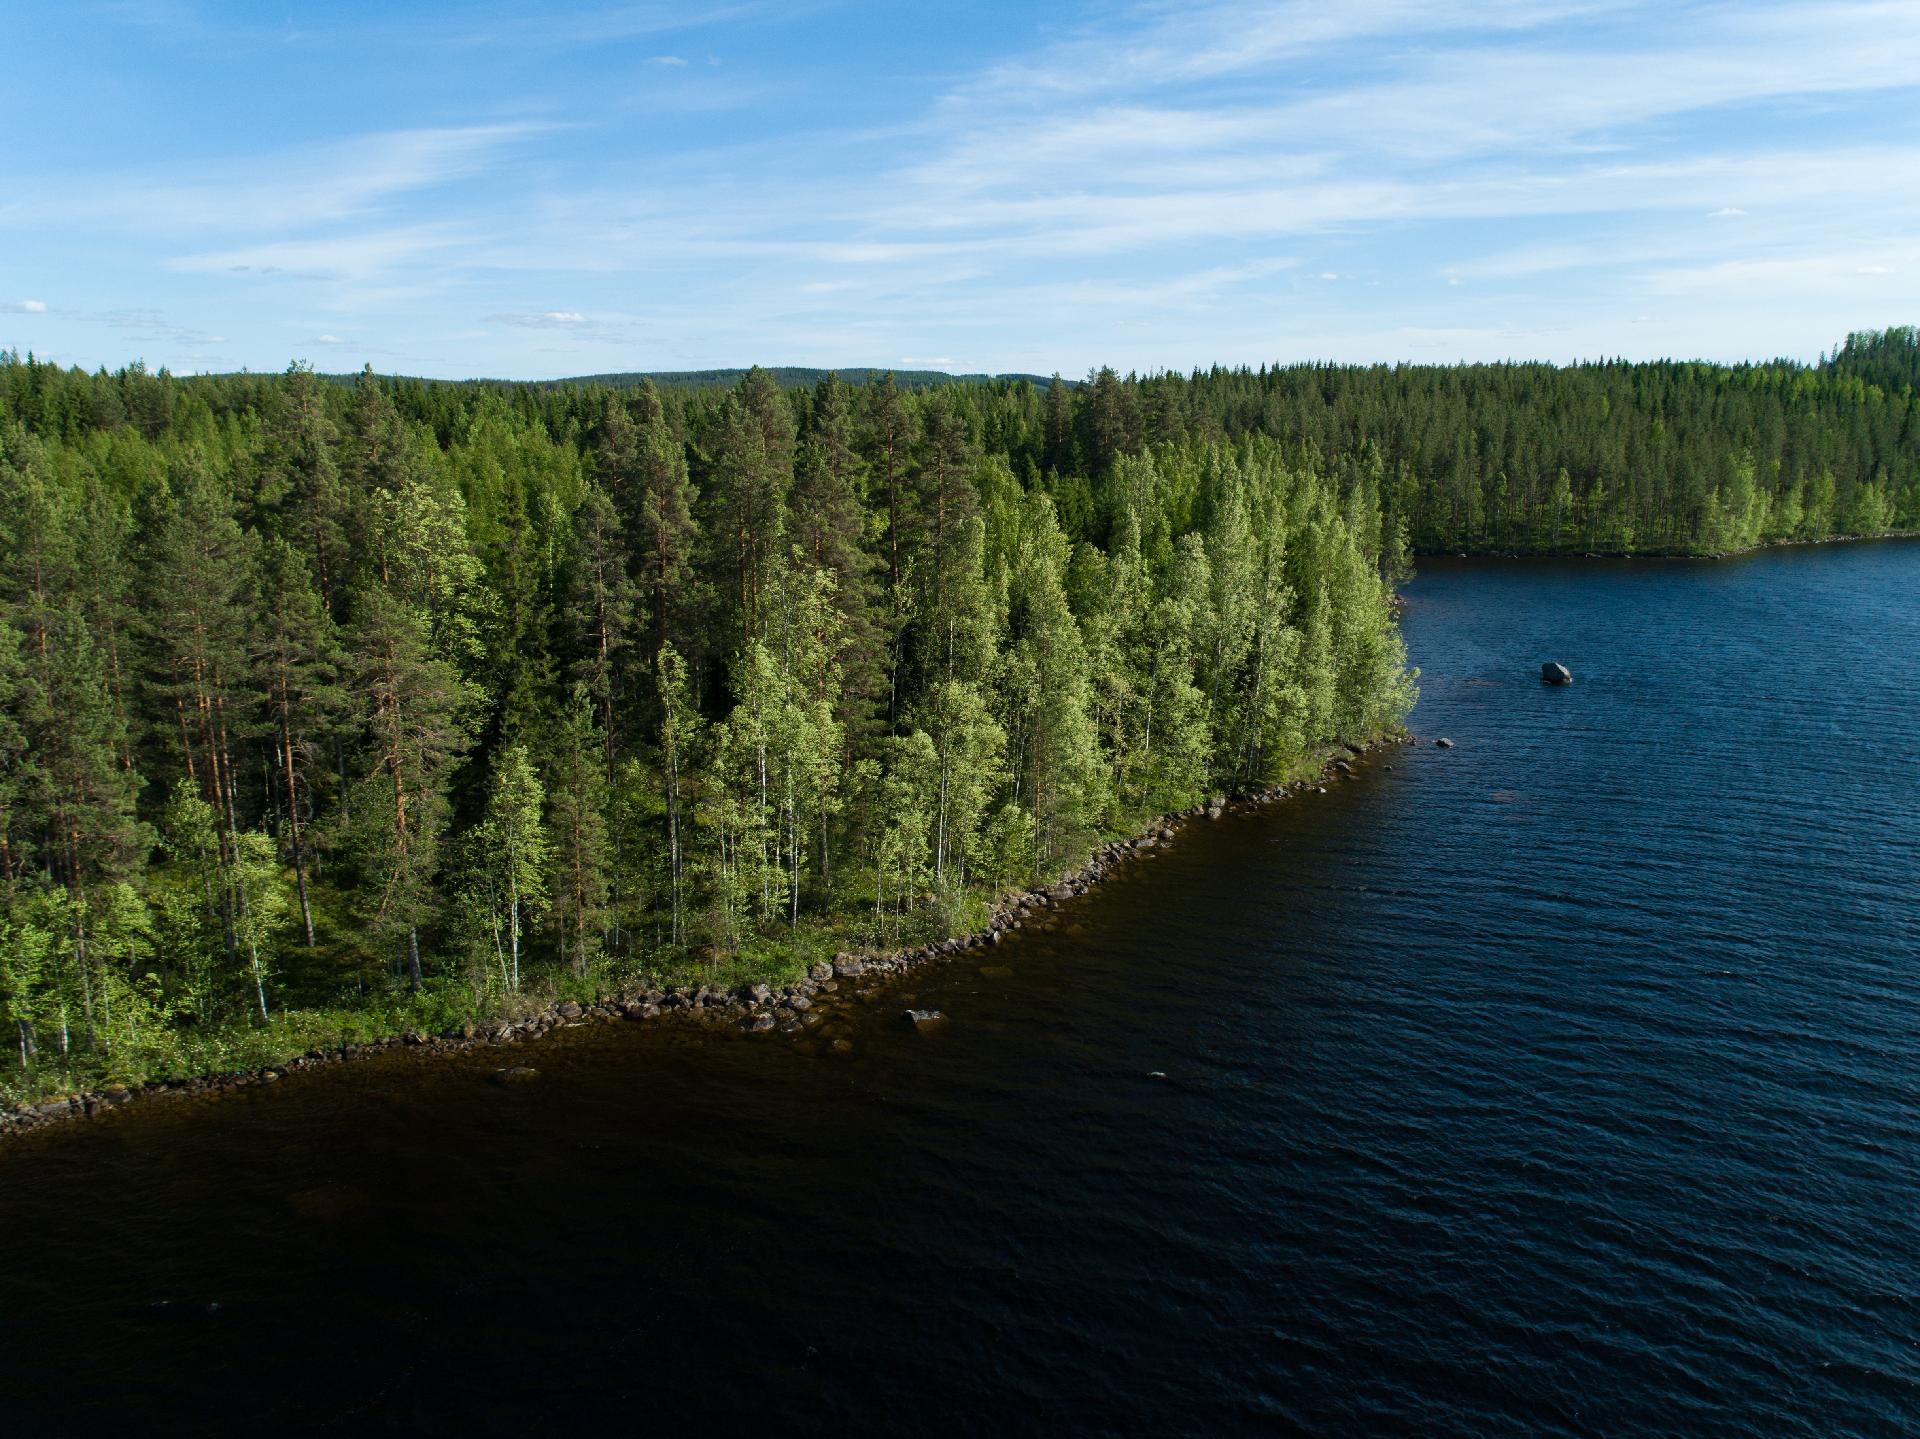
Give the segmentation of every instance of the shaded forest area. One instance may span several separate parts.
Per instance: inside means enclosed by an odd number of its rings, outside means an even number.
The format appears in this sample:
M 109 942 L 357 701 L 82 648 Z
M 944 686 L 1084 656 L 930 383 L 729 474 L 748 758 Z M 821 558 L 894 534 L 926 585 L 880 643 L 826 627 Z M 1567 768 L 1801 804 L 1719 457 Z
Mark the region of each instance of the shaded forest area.
M 264 1064 L 317 1043 L 425 1028 L 648 980 L 776 978 L 840 947 L 900 945 L 980 923 L 993 893 L 1065 871 L 1102 839 L 1205 795 L 1312 771 L 1329 745 L 1394 731 L 1414 700 L 1391 595 L 1407 547 L 1377 451 L 1339 453 L 1235 418 L 1234 396 L 1266 390 L 1265 376 L 898 388 L 889 379 L 785 389 L 756 369 L 729 388 L 453 385 L 374 377 L 91 375 L 7 356 L 0 359 L 0 1014 L 12 1056 L 0 1081 L 15 1095 L 99 1081 Z

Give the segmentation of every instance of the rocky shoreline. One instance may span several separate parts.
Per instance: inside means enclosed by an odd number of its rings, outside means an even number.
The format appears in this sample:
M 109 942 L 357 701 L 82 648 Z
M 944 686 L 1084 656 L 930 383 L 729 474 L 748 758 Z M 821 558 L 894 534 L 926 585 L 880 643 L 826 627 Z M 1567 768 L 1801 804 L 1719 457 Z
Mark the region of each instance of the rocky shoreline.
M 822 1021 L 823 1011 L 844 1000 L 877 1002 L 877 985 L 935 962 L 992 948 L 1069 900 L 1087 893 L 1124 862 L 1174 842 L 1181 826 L 1268 804 L 1292 794 L 1323 791 L 1328 776 L 1354 773 L 1350 758 L 1415 742 L 1409 734 L 1399 734 L 1364 743 L 1347 743 L 1331 753 L 1319 776 L 1230 796 L 1220 795 L 1148 822 L 1131 837 L 1098 846 L 1081 867 L 1049 884 L 1001 896 L 984 931 L 883 953 L 845 952 L 812 967 L 805 978 L 776 988 L 760 981 L 723 990 L 703 983 L 629 992 L 586 1005 L 568 999 L 527 1018 L 469 1025 L 436 1035 L 417 1032 L 311 1050 L 280 1065 L 104 1088 L 0 1111 L 0 1139 L 107 1113 L 138 1101 L 193 1097 L 278 1082 L 289 1075 L 401 1048 L 443 1053 L 512 1045 L 581 1024 L 667 1020 L 760 1032 L 797 1033 Z M 902 1020 L 921 1027 L 941 1021 L 938 1012 L 907 1009 Z M 514 1065 L 501 1068 L 496 1077 L 508 1083 L 534 1076 L 530 1066 Z

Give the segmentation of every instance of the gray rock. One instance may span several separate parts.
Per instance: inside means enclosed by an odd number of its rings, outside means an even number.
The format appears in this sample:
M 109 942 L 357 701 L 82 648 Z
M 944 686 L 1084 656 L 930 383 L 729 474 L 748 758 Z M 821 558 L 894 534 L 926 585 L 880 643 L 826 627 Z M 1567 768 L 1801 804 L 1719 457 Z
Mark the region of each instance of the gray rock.
M 1541 679 L 1544 684 L 1562 686 L 1573 683 L 1573 675 L 1564 665 L 1554 662 L 1545 662 L 1541 668 Z
M 1442 737 L 1435 740 L 1435 747 L 1443 749 L 1450 749 L 1454 747 L 1454 742 L 1449 738 Z
M 842 978 L 857 977 L 866 971 L 866 963 L 856 956 L 848 955 L 837 956 L 833 965 L 834 976 Z
M 923 1030 L 930 1026 L 943 1022 L 945 1017 L 940 1011 L 923 1009 L 907 1009 L 902 1012 L 902 1019 L 916 1028 Z

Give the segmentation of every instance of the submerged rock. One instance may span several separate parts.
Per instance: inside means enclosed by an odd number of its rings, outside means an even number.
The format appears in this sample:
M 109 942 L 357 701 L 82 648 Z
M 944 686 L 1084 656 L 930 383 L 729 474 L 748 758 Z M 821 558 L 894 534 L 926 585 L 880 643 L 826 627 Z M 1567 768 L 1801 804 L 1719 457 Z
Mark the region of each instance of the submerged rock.
M 1556 662 L 1544 662 L 1541 667 L 1541 679 L 1543 683 L 1551 685 L 1570 685 L 1573 681 L 1573 676 L 1565 666 Z

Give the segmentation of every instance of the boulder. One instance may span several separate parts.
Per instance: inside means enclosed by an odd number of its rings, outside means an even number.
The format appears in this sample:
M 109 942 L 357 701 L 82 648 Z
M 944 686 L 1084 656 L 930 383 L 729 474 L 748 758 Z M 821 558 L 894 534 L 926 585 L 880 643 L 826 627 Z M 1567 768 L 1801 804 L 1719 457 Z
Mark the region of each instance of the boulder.
M 902 1020 L 920 1031 L 944 1021 L 944 1016 L 939 1010 L 911 1009 L 903 1010 Z
M 856 977 L 864 973 L 866 968 L 865 962 L 856 956 L 850 955 L 842 955 L 835 958 L 833 969 L 835 976 L 843 978 Z
M 1544 662 L 1541 667 L 1541 681 L 1549 685 L 1570 685 L 1573 681 L 1573 675 L 1564 665 L 1554 662 Z
M 1449 738 L 1442 737 L 1435 740 L 1435 747 L 1443 749 L 1450 749 L 1454 747 L 1454 742 Z

